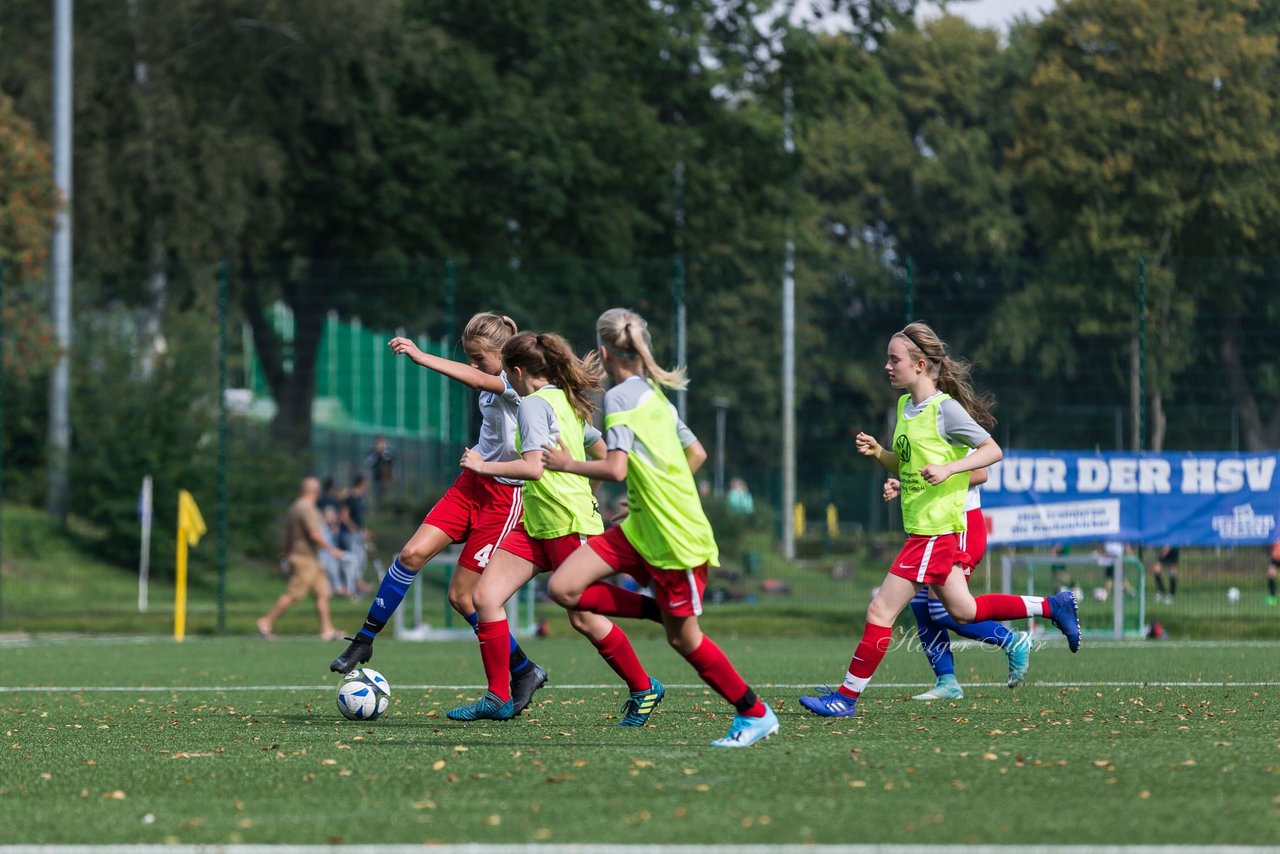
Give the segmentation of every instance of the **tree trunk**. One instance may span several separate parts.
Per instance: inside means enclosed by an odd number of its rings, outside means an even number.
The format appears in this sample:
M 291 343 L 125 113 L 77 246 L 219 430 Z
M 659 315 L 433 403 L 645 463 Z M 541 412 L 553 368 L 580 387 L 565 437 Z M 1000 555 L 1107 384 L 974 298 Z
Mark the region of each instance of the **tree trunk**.
M 259 362 L 277 409 L 269 431 L 274 442 L 291 451 L 309 456 L 312 436 L 312 406 L 315 390 L 317 361 L 327 309 L 325 300 L 310 296 L 318 289 L 306 283 L 287 283 L 284 289 L 285 301 L 293 313 L 294 337 L 291 343 L 283 342 L 271 324 L 254 280 L 250 276 L 243 289 L 242 306 L 249 323 Z
M 1150 396 L 1150 410 L 1149 414 L 1150 426 L 1150 433 L 1149 450 L 1156 452 L 1162 452 L 1167 430 L 1167 416 L 1163 408 L 1163 393 L 1159 390 L 1154 390 Z
M 1280 410 L 1273 414 L 1269 424 L 1264 424 L 1257 399 L 1249 385 L 1240 350 L 1240 318 L 1233 313 L 1224 312 L 1219 323 L 1220 336 L 1219 348 L 1222 370 L 1225 376 L 1230 399 L 1238 412 L 1243 436 L 1243 443 L 1245 451 L 1259 451 L 1275 447 L 1277 436 L 1280 432 Z

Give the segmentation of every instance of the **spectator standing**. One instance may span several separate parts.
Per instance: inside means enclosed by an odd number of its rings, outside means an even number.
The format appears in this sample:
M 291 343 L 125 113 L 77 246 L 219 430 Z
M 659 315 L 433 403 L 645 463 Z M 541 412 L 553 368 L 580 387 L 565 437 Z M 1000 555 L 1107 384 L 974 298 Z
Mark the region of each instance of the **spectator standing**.
M 754 503 L 752 495 L 744 479 L 740 477 L 735 477 L 730 480 L 729 490 L 726 496 L 727 505 L 729 510 L 740 515 L 749 516 L 754 514 Z
M 366 457 L 366 466 L 369 470 L 372 483 L 374 504 L 379 505 L 393 487 L 396 476 L 396 453 L 384 435 L 380 434 L 375 437 L 374 445 Z
M 345 586 L 350 597 L 359 598 L 365 591 L 364 571 L 367 554 L 367 546 L 370 536 L 365 524 L 365 496 L 368 486 L 368 478 L 362 474 L 356 476 L 344 501 L 340 516 L 346 540 L 344 549 L 348 557 L 344 560 Z

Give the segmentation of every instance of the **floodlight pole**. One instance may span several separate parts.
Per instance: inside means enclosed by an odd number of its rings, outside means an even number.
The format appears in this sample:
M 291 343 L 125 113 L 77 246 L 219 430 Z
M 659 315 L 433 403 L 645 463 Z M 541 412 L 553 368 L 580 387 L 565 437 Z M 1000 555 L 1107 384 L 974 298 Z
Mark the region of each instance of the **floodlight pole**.
M 59 353 L 51 375 L 49 395 L 49 446 L 47 511 L 56 521 L 65 522 L 68 506 L 70 353 L 71 329 L 71 278 L 72 248 L 71 242 L 72 158 L 72 0 L 54 0 L 53 55 L 53 152 L 54 176 L 61 204 L 56 217 L 56 226 L 51 249 L 51 319 Z

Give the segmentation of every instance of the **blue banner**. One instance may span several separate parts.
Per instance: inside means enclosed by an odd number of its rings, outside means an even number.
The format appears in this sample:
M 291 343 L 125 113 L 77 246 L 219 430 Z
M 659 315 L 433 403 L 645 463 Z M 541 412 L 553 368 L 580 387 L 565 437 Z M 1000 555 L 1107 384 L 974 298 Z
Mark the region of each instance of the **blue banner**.
M 1275 540 L 1280 509 L 1280 483 L 1276 483 L 1278 452 L 1242 454 L 1220 453 L 1071 453 L 1020 451 L 1006 453 L 1002 462 L 989 469 L 989 480 L 982 488 L 982 501 L 990 543 L 1047 545 L 1084 541 L 1116 540 L 1137 545 L 1205 546 L 1266 544 Z

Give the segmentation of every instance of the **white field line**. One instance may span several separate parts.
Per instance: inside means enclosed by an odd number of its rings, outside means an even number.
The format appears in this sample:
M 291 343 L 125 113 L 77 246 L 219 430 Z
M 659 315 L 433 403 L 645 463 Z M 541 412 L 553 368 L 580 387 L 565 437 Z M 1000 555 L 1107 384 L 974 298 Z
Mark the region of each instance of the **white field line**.
M 336 683 L 303 685 L 283 685 L 163 686 L 159 685 L 125 686 L 0 686 L 0 693 L 213 693 L 287 691 L 330 691 Z M 1134 681 L 1036 681 L 1023 683 L 1017 690 L 1022 691 L 1037 688 L 1206 688 L 1210 689 L 1268 687 L 1280 687 L 1280 681 Z M 452 691 L 483 690 L 484 686 L 476 684 L 397 684 L 393 691 Z M 622 686 L 615 683 L 604 684 L 585 683 L 581 684 L 549 684 L 547 690 L 594 691 L 623 691 Z M 823 683 L 819 680 L 815 682 L 791 683 L 755 683 L 760 689 L 788 689 L 811 691 Z M 934 682 L 873 683 L 873 688 L 906 690 L 932 686 Z M 965 688 L 1005 688 L 1007 683 L 1001 682 L 964 682 Z M 701 683 L 666 683 L 668 689 L 702 690 L 708 687 Z

